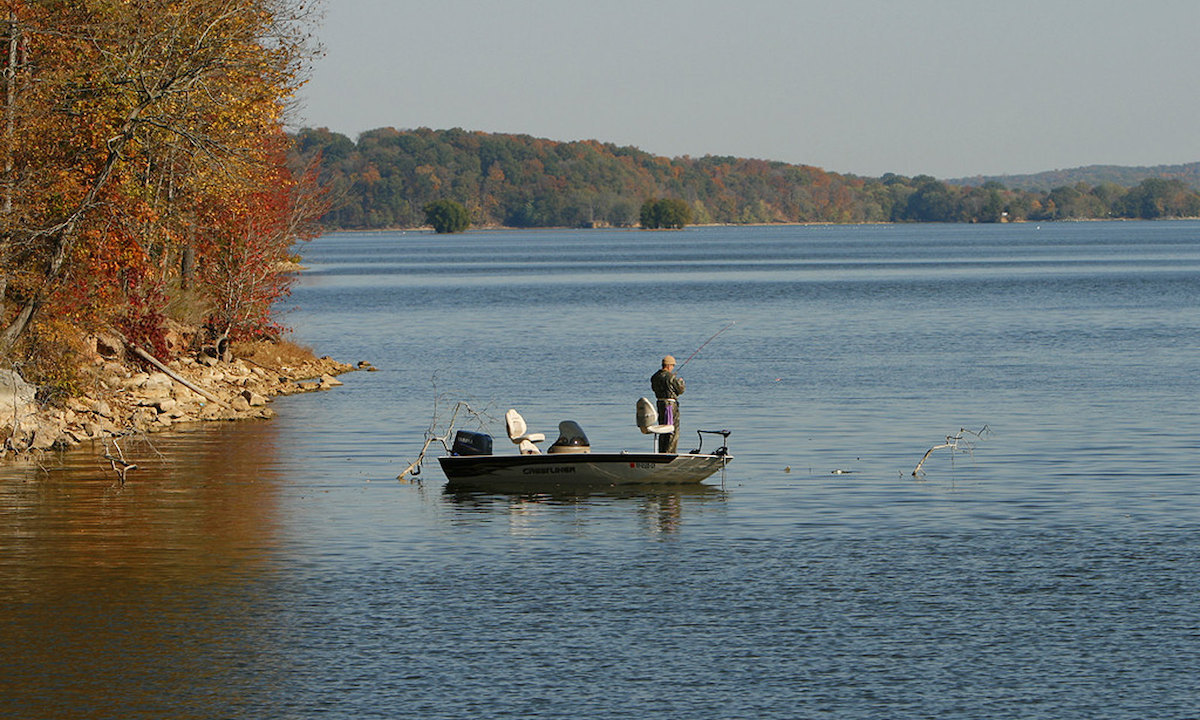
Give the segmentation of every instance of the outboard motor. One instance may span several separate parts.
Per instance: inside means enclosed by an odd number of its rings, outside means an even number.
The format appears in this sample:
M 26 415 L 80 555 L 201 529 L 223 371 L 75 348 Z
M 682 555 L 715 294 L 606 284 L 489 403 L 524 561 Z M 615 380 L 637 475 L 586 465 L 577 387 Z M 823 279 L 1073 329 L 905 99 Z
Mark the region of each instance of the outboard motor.
M 488 434 L 462 430 L 458 430 L 451 449 L 451 455 L 467 456 L 492 454 L 492 437 Z
M 590 453 L 590 444 L 581 427 L 574 421 L 567 420 L 559 423 L 560 436 L 548 449 L 548 454 L 585 453 Z

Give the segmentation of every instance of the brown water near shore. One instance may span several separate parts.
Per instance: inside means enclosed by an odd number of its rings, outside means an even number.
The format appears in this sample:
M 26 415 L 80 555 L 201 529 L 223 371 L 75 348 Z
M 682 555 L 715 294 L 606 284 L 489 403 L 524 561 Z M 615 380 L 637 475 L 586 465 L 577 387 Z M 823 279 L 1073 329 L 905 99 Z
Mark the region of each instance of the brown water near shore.
M 45 466 L 9 467 L 0 476 L 0 505 L 6 509 L 0 527 L 0 614 L 4 615 L 6 670 L 0 674 L 0 717 L 20 716 L 23 708 L 38 709 L 39 717 L 79 717 L 80 708 L 88 708 L 86 717 L 127 717 L 132 707 L 142 716 L 211 717 L 210 699 L 220 697 L 223 711 L 228 711 L 231 698 L 259 696 L 277 665 L 256 660 L 274 652 L 272 638 L 255 619 L 271 607 L 271 560 L 279 526 L 276 431 L 270 422 L 249 421 L 240 423 L 208 424 L 127 442 L 124 450 L 140 465 L 130 481 L 121 483 L 92 449 L 83 447 L 45 458 Z

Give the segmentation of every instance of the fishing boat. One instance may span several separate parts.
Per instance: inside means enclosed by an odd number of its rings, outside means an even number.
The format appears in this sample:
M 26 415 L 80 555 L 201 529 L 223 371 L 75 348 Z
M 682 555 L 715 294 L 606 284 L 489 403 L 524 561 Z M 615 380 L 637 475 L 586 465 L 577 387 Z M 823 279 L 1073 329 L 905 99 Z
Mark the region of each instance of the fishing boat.
M 560 422 L 558 439 L 543 453 L 536 445 L 546 439 L 544 433 L 530 433 L 522 416 L 513 408 L 505 415 L 507 436 L 517 446 L 518 454 L 493 454 L 491 435 L 461 430 L 457 432 L 449 454 L 438 458 L 450 486 L 488 489 L 493 488 L 549 489 L 651 485 L 679 485 L 699 483 L 724 469 L 732 458 L 727 448 L 728 430 L 699 430 L 700 447 L 688 453 L 671 453 L 627 451 L 594 453 L 584 432 L 575 421 Z M 647 398 L 640 398 L 637 405 L 638 426 L 644 434 L 659 435 L 675 431 L 672 425 L 659 424 L 655 407 Z M 720 435 L 721 446 L 708 453 L 703 450 L 704 435 Z

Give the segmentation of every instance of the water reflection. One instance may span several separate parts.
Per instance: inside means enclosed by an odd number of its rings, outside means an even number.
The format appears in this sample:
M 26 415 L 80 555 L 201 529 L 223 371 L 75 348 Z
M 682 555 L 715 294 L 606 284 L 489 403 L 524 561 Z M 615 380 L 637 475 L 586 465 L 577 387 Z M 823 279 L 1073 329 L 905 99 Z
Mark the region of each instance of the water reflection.
M 507 517 L 512 535 L 525 535 L 537 532 L 547 526 L 561 524 L 566 516 L 572 523 L 583 524 L 609 516 L 605 509 L 612 509 L 625 516 L 631 509 L 645 531 L 652 535 L 672 534 L 680 529 L 689 510 L 698 510 L 701 505 L 724 502 L 727 493 L 720 487 L 704 484 L 692 484 L 657 488 L 619 487 L 547 491 L 507 486 L 504 491 L 471 489 L 446 485 L 440 498 L 454 511 L 454 517 L 466 520 L 489 520 L 497 516 Z
M 158 435 L 122 444 L 124 453 L 139 464 L 124 485 L 93 449 L 80 449 L 47 459 L 43 465 L 7 470 L 0 478 L 0 507 L 6 508 L 0 528 L 0 626 L 6 669 L 0 676 L 0 716 L 52 717 L 212 716 L 212 705 L 227 709 L 266 693 L 278 663 L 259 664 L 263 658 L 277 655 L 271 615 L 271 555 L 277 543 L 278 511 L 274 437 L 270 424 L 241 424 Z

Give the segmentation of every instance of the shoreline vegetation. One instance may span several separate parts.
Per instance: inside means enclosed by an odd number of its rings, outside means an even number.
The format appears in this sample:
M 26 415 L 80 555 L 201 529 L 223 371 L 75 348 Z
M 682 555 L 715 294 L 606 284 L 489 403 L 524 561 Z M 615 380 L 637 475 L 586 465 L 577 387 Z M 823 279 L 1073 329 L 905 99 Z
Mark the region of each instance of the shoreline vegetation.
M 290 292 L 294 245 L 322 234 L 317 221 L 330 207 L 312 166 L 294 163 L 286 117 L 319 52 L 313 33 L 320 8 L 306 0 L 179 0 L 164 5 L 105 0 L 58 4 L 13 0 L 0 21 L 0 104 L 6 121 L 0 124 L 0 445 L 0 458 L 25 457 L 86 442 L 116 446 L 117 439 L 189 422 L 270 416 L 267 401 L 275 395 L 330 387 L 350 367 L 287 343 L 273 306 Z
M 1051 175 L 1066 182 L 1047 190 L 1008 187 L 993 179 L 974 186 L 924 175 L 910 177 L 889 173 L 877 178 L 830 172 L 818 167 L 755 159 L 718 156 L 666 158 L 631 147 L 593 141 L 562 142 L 521 135 L 451 130 L 380 128 L 362 133 L 354 140 L 324 128 L 305 128 L 294 135 L 296 161 L 315 159 L 320 182 L 331 189 L 335 202 L 321 221 L 326 230 L 412 229 L 427 225 L 424 207 L 433 202 L 454 202 L 466 208 L 473 226 L 520 228 L 616 228 L 643 225 L 646 202 L 682 202 L 690 225 L 851 224 L 901 222 L 987 223 L 1096 219 L 1159 219 L 1200 216 L 1200 194 L 1194 184 L 1200 177 L 1200 164 L 1146 168 L 1136 174 L 1096 168 L 1077 176 L 1065 171 Z
M 468 229 L 473 232 L 490 232 L 580 230 L 602 229 L 635 232 L 672 232 L 682 228 L 645 228 L 637 226 L 601 226 L 586 228 L 563 226 L 549 226 L 533 228 L 527 228 L 497 225 L 473 225 Z M 685 227 L 706 228 L 739 227 L 814 227 L 844 225 L 860 225 L 869 226 L 906 224 L 889 221 L 878 221 L 855 223 L 839 223 L 828 221 L 807 221 L 785 222 L 745 223 L 689 223 Z M 368 229 L 334 228 L 329 233 L 398 233 L 419 232 L 436 233 L 436 229 L 428 225 L 413 227 L 384 227 Z M 1143 222 L 1140 218 L 1121 218 L 1072 218 L 1060 220 L 1037 221 L 1033 220 L 1020 220 L 1004 221 L 1008 224 L 1036 224 L 1044 222 L 1085 223 L 1120 222 Z M 1185 221 L 1200 221 L 1200 215 L 1194 216 L 1175 216 L 1154 220 L 1158 222 Z M 976 223 L 955 223 L 959 224 L 978 224 Z

